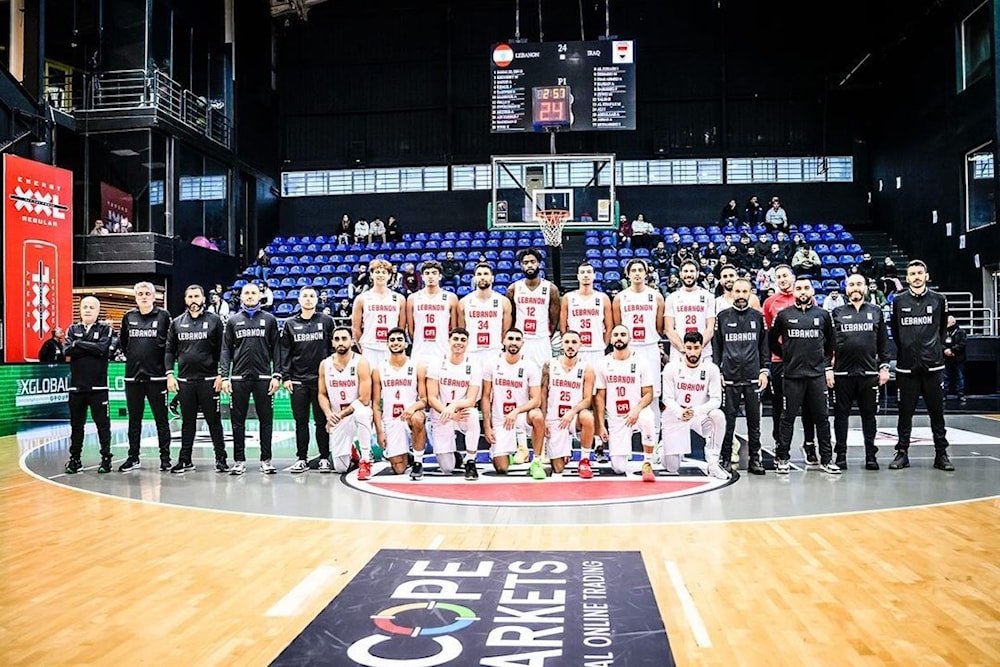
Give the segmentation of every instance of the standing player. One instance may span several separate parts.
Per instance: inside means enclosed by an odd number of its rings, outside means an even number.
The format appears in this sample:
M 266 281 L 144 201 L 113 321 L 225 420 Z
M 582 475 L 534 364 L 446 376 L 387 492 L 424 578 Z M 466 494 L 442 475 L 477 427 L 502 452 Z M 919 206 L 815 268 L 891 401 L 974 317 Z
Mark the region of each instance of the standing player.
M 552 357 L 551 337 L 558 329 L 561 305 L 559 290 L 553 283 L 540 277 L 542 253 L 533 247 L 518 252 L 518 259 L 524 278 L 515 282 L 509 286 L 507 295 L 513 305 L 514 311 L 513 325 L 523 331 L 523 354 L 525 358 L 531 360 L 538 368 Z
M 727 266 L 721 270 L 719 282 L 723 289 L 723 293 L 718 296 L 715 300 L 717 317 L 725 308 L 732 307 L 736 298 L 733 292 L 734 283 L 738 278 L 738 274 L 736 268 L 731 266 Z M 762 306 L 757 295 L 751 291 L 748 301 L 749 307 L 762 312 Z
M 193 445 L 197 426 L 197 415 L 200 410 L 204 416 L 213 445 L 216 471 L 220 473 L 228 472 L 223 429 L 219 407 L 222 379 L 219 373 L 220 357 L 224 334 L 224 326 L 219 316 L 205 309 L 205 294 L 202 285 L 190 285 L 184 295 L 186 310 L 171 322 L 166 343 L 165 361 L 168 391 L 177 393 L 182 418 L 180 451 L 177 464 L 171 468 L 171 473 L 182 473 L 196 469 L 192 460 Z M 176 376 L 174 370 L 175 360 L 178 366 Z
M 726 417 L 720 408 L 722 401 L 721 375 L 717 366 L 703 357 L 701 332 L 689 331 L 683 335 L 684 361 L 669 361 L 662 374 L 664 412 L 662 418 L 662 465 L 669 473 L 678 473 L 682 455 L 691 452 L 690 430 L 696 432 L 705 438 L 705 452 L 708 475 L 725 481 L 732 475 L 720 466 L 720 452 L 726 428 Z
M 371 441 L 373 414 L 371 406 L 372 388 L 372 374 L 368 359 L 352 351 L 354 343 L 350 330 L 345 327 L 337 327 L 333 333 L 333 354 L 319 365 L 319 402 L 326 416 L 334 468 L 338 473 L 346 473 L 350 470 L 354 442 L 358 442 L 360 450 L 360 460 L 358 466 L 358 480 L 368 480 L 371 475 Z
M 632 435 L 636 429 L 640 431 L 643 451 L 642 478 L 643 482 L 655 482 L 655 476 L 652 469 L 652 460 L 655 436 L 655 422 L 651 406 L 653 401 L 654 367 L 630 349 L 629 328 L 622 324 L 617 324 L 611 331 L 612 352 L 604 358 L 597 368 L 595 374 L 594 413 L 598 434 L 609 447 L 612 470 L 618 474 L 626 474 L 632 451 Z M 607 428 L 603 421 L 607 410 Z
M 627 348 L 639 358 L 640 366 L 648 369 L 652 386 L 654 403 L 658 403 L 661 387 L 658 380 L 661 367 L 659 343 L 664 319 L 664 299 L 659 291 L 647 285 L 647 265 L 643 259 L 633 258 L 626 265 L 625 270 L 630 282 L 630 286 L 615 296 L 613 303 L 613 316 L 615 325 L 623 325 L 629 334 Z M 655 427 L 658 431 L 660 415 L 659 410 L 652 410 Z M 594 412 L 599 424 L 603 418 L 600 412 Z
M 912 260 L 907 264 L 906 278 L 908 289 L 894 297 L 891 323 L 893 338 L 897 346 L 897 385 L 899 393 L 898 438 L 894 460 L 889 465 L 890 470 L 909 467 L 908 451 L 912 429 L 912 419 L 919 396 L 923 396 L 929 416 L 935 449 L 934 468 L 947 471 L 955 470 L 947 451 L 948 445 L 943 403 L 942 374 L 944 367 L 943 340 L 947 334 L 948 306 L 945 298 L 927 287 L 928 274 L 926 264 L 920 260 Z
M 310 439 L 310 411 L 315 425 L 315 434 L 319 453 L 318 470 L 322 473 L 331 473 L 329 437 L 326 427 L 326 418 L 319 401 L 319 367 L 322 361 L 332 353 L 332 333 L 335 325 L 332 316 L 317 312 L 318 296 L 314 286 L 305 286 L 300 289 L 298 300 L 300 312 L 284 322 L 280 339 L 281 353 L 281 372 L 283 384 L 289 395 L 291 408 L 295 422 L 296 448 L 296 461 L 289 470 L 294 474 L 300 474 L 308 470 L 307 456 Z
M 502 333 L 510 328 L 512 323 L 512 308 L 510 299 L 492 289 L 494 277 L 492 267 L 486 263 L 478 263 L 474 270 L 474 278 L 475 290 L 461 299 L 458 314 L 458 327 L 469 331 L 468 356 L 481 372 L 486 363 L 491 363 L 502 353 Z
M 726 419 L 725 435 L 722 441 L 721 456 L 723 469 L 729 473 L 732 469 L 733 439 L 741 401 L 745 405 L 749 461 L 747 471 L 755 475 L 766 474 L 760 459 L 761 412 L 760 407 L 760 394 L 768 385 L 768 357 L 767 336 L 762 313 L 749 305 L 753 285 L 745 278 L 738 278 L 732 284 L 733 304 L 718 313 L 716 322 L 717 330 L 713 340 L 715 359 L 722 375 L 724 396 L 723 409 Z
M 372 401 L 376 438 L 390 464 L 394 474 L 403 474 L 409 464 L 411 438 L 413 451 L 423 452 L 426 441 L 426 406 L 425 365 L 406 356 L 406 332 L 399 327 L 389 331 L 387 338 L 389 358 L 377 368 L 372 370 Z M 415 458 L 410 478 L 419 479 L 423 476 L 422 461 L 418 463 Z
M 433 363 L 428 367 L 426 375 L 427 403 L 432 410 L 431 421 L 435 438 L 434 451 L 440 470 L 449 475 L 457 466 L 459 458 L 456 452 L 456 430 L 464 435 L 466 451 L 465 480 L 472 481 L 478 479 L 476 459 L 481 432 L 477 407 L 482 383 L 481 367 L 466 352 L 470 335 L 464 328 L 458 327 L 449 332 L 450 351 L 447 356 Z M 418 449 L 414 446 L 414 471 L 420 465 L 422 471 L 423 448 Z
M 570 292 L 562 297 L 560 319 L 560 330 L 563 335 L 570 330 L 578 332 L 580 340 L 579 355 L 582 361 L 592 366 L 596 364 L 605 356 L 610 338 L 610 331 L 614 324 L 610 299 L 604 293 L 594 289 L 595 272 L 593 266 L 585 260 L 579 265 L 577 275 L 580 288 Z
M 137 307 L 125 313 L 122 319 L 120 334 L 120 348 L 126 355 L 125 375 L 124 379 L 128 416 L 128 439 L 129 447 L 127 459 L 119 467 L 120 473 L 139 469 L 140 445 L 144 407 L 148 401 L 156 426 L 159 449 L 161 471 L 169 471 L 171 467 L 170 454 L 170 434 L 166 400 L 167 391 L 166 372 L 164 358 L 167 335 L 171 320 L 168 311 L 155 306 L 155 292 L 152 284 L 144 281 L 135 284 L 134 291 Z
M 679 275 L 682 286 L 667 297 L 664 308 L 664 332 L 670 343 L 670 361 L 680 361 L 688 356 L 682 339 L 685 333 L 696 331 L 702 334 L 703 342 L 702 350 L 707 359 L 711 360 L 712 352 L 710 342 L 715 330 L 715 298 L 713 294 L 698 285 L 699 266 L 697 262 L 690 260 L 685 260 L 680 267 Z
M 540 368 L 522 354 L 523 333 L 518 329 L 512 327 L 504 335 L 504 353 L 492 364 L 487 365 L 483 375 L 483 388 L 481 406 L 483 417 L 483 430 L 486 440 L 491 446 L 490 453 L 494 468 L 499 474 L 506 474 L 510 463 L 509 456 L 517 450 L 516 430 L 526 433 L 530 425 L 532 436 L 532 444 L 536 455 L 530 467 L 530 475 L 536 479 L 544 479 L 546 474 L 540 457 L 545 425 L 541 411 L 537 409 L 540 403 Z
M 591 446 L 595 437 L 594 416 L 590 409 L 594 390 L 594 372 L 591 366 L 581 359 L 579 350 L 583 347 L 580 334 L 572 329 L 562 333 L 563 355 L 548 362 L 542 367 L 541 384 L 541 411 L 546 417 L 545 428 L 548 454 L 555 474 L 561 474 L 572 455 L 572 437 L 579 432 L 582 451 L 578 471 L 580 478 L 589 479 L 593 476 L 590 460 Z M 536 446 L 536 455 L 540 455 L 541 446 Z
M 441 289 L 442 265 L 433 259 L 422 264 L 421 273 L 425 287 L 410 295 L 406 302 L 406 318 L 407 330 L 412 341 L 412 358 L 427 364 L 446 356 L 449 350 L 448 334 L 457 324 L 458 298 L 452 293 Z
M 234 445 L 234 462 L 230 469 L 230 475 L 243 475 L 246 470 L 245 444 L 247 415 L 252 397 L 259 423 L 260 451 L 260 471 L 265 474 L 275 474 L 278 470 L 271 464 L 273 421 L 273 396 L 280 386 L 281 373 L 279 367 L 279 332 L 277 320 L 273 315 L 263 310 L 260 304 L 261 292 L 255 283 L 248 283 L 241 288 L 241 309 L 230 317 L 226 324 L 221 356 L 220 367 L 224 380 L 222 390 L 231 395 L 230 406 L 231 422 Z
M 392 264 L 383 259 L 374 259 L 369 264 L 369 272 L 373 285 L 370 289 L 362 293 L 356 298 L 353 306 L 352 319 L 353 339 L 359 342 L 364 356 L 373 367 L 377 367 L 387 356 L 386 340 L 389 329 L 396 327 L 406 328 L 405 298 L 400 294 L 389 289 L 388 282 L 393 270 Z
M 65 467 L 66 474 L 75 474 L 83 468 L 81 460 L 85 426 L 88 408 L 97 428 L 101 458 L 98 473 L 110 473 L 112 469 L 111 430 L 109 409 L 108 369 L 112 330 L 109 325 L 99 323 L 100 301 L 94 296 L 85 296 L 80 303 L 81 322 L 72 325 L 67 329 L 63 351 L 70 364 L 70 379 L 68 391 L 68 400 L 71 430 L 70 445 L 70 457 Z
M 846 289 L 848 303 L 834 309 L 832 314 L 835 342 L 835 352 L 833 369 L 835 398 L 834 422 L 836 464 L 843 470 L 847 468 L 847 447 L 848 423 L 852 405 L 856 400 L 861 417 L 865 451 L 865 469 L 878 470 L 875 440 L 879 388 L 889 380 L 889 368 L 887 348 L 887 328 L 881 308 L 867 301 L 867 281 L 862 274 L 852 274 L 847 278 Z

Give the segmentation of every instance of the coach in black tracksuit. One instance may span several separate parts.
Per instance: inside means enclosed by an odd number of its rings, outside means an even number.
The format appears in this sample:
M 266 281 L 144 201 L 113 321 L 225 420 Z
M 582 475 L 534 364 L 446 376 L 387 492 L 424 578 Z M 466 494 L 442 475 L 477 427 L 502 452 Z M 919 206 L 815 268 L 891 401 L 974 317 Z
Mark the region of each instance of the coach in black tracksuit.
M 120 347 L 126 356 L 124 381 L 128 420 L 128 437 L 129 447 L 127 460 L 119 467 L 119 472 L 128 472 L 139 468 L 140 446 L 144 408 L 148 400 L 156 427 L 159 449 L 161 471 L 170 471 L 170 442 L 171 438 L 166 403 L 167 387 L 164 355 L 168 331 L 171 319 L 168 311 L 155 306 L 155 293 L 153 285 L 148 282 L 138 282 L 134 288 L 137 307 L 125 313 L 122 320 L 120 335 Z
M 192 454 L 199 409 L 204 416 L 213 445 L 217 472 L 228 472 L 223 430 L 219 408 L 220 391 L 222 384 L 219 368 L 221 349 L 224 332 L 221 318 L 214 313 L 206 310 L 204 289 L 199 285 L 192 285 L 185 290 L 186 311 L 172 321 L 168 334 L 165 358 L 168 389 L 177 393 L 182 418 L 181 445 L 177 464 L 171 468 L 171 473 L 182 473 L 194 469 Z M 175 378 L 174 365 L 176 360 L 178 367 Z
M 98 473 L 111 473 L 111 429 L 109 411 L 108 370 L 112 329 L 109 325 L 97 322 L 101 304 L 96 297 L 86 296 L 80 302 L 81 322 L 71 325 L 66 332 L 63 354 L 70 360 L 70 384 L 68 392 L 68 402 L 71 428 L 70 447 L 70 458 L 66 465 L 65 472 L 71 475 L 83 469 L 81 460 L 84 431 L 88 408 L 97 428 L 101 459 Z
M 908 451 L 912 429 L 912 420 L 918 399 L 922 394 L 928 411 L 936 454 L 933 467 L 948 471 L 955 470 L 946 451 L 948 447 L 941 384 L 944 359 L 942 342 L 946 335 L 948 312 L 946 298 L 927 288 L 928 275 L 926 266 L 921 260 L 912 260 L 907 266 L 906 278 L 909 289 L 898 294 L 893 301 L 891 329 L 897 349 L 897 365 L 896 380 L 899 394 L 896 455 L 888 468 L 897 469 L 909 467 Z
M 773 351 L 782 358 L 784 366 L 784 407 L 780 428 L 780 441 L 776 449 L 776 472 L 789 473 L 789 455 L 795 419 L 801 409 L 808 410 L 814 418 L 822 469 L 831 474 L 839 474 L 839 469 L 833 462 L 827 403 L 827 388 L 833 384 L 832 363 L 834 338 L 831 319 L 828 312 L 813 304 L 814 289 L 809 278 L 799 277 L 794 284 L 795 305 L 780 311 L 769 333 L 769 342 Z
M 889 368 L 887 348 L 887 328 L 881 308 L 867 301 L 867 282 L 861 274 L 853 274 L 848 278 L 846 288 L 848 303 L 834 309 L 832 313 L 835 341 L 834 374 L 835 390 L 834 423 L 836 464 L 843 470 L 847 468 L 847 443 L 849 418 L 853 402 L 857 402 L 861 418 L 865 450 L 865 469 L 878 470 L 875 441 L 879 387 L 889 380 Z
M 307 468 L 306 462 L 310 437 L 310 410 L 315 424 L 315 432 L 320 459 L 329 462 L 330 453 L 329 434 L 326 429 L 327 418 L 319 402 L 319 364 L 333 353 L 332 334 L 335 325 L 332 317 L 316 311 L 318 297 L 314 287 L 302 287 L 298 299 L 301 311 L 284 322 L 281 335 L 281 373 L 284 386 L 290 395 L 290 403 L 295 422 L 297 462 L 290 468 L 293 473 L 304 472 Z M 324 465 L 320 471 L 330 471 L 329 465 Z
M 769 359 L 766 330 L 762 313 L 748 305 L 752 287 L 746 278 L 739 278 L 732 284 L 733 306 L 718 312 L 716 319 L 716 332 L 712 339 L 713 357 L 720 369 L 723 378 L 724 396 L 723 406 L 726 419 L 726 430 L 721 449 L 722 466 L 729 472 L 733 469 L 731 460 L 735 427 L 741 401 L 745 404 L 749 451 L 748 472 L 757 475 L 766 474 L 760 460 L 760 440 L 761 430 L 760 393 L 767 387 L 769 373 L 766 365 Z
M 226 324 L 221 356 L 220 367 L 224 380 L 223 390 L 231 394 L 230 412 L 234 444 L 234 462 L 229 474 L 240 475 L 245 472 L 245 446 L 246 420 L 252 395 L 259 423 L 261 472 L 272 475 L 277 471 L 271 463 L 271 451 L 273 424 L 273 395 L 280 387 L 280 369 L 279 330 L 276 318 L 260 307 L 261 292 L 257 285 L 248 282 L 241 290 L 241 309 L 230 317 Z

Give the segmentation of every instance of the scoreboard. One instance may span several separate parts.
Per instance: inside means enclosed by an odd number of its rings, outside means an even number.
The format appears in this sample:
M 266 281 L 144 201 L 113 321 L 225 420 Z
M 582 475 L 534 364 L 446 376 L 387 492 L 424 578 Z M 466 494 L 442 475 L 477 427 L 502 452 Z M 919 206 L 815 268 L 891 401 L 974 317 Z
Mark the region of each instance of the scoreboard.
M 636 130 L 635 91 L 635 48 L 632 40 L 610 41 L 545 42 L 541 43 L 500 43 L 493 45 L 491 65 L 491 133 L 540 132 L 552 129 L 575 131 L 614 130 Z

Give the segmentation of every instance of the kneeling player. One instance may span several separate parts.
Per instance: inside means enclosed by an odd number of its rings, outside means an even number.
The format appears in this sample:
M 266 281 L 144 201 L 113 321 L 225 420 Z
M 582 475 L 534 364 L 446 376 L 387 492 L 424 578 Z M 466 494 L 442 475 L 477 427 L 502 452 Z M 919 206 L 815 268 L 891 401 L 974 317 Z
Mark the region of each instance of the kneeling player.
M 539 455 L 542 439 L 544 435 L 544 419 L 538 407 L 540 403 L 540 369 L 535 363 L 522 355 L 523 334 L 514 327 L 504 333 L 504 352 L 496 361 L 486 366 L 483 375 L 483 390 L 481 406 L 484 417 L 483 429 L 486 440 L 491 446 L 490 454 L 495 470 L 504 475 L 509 469 L 509 456 L 517 451 L 517 431 L 526 432 L 530 426 L 532 433 L 532 443 L 536 450 L 536 457 L 531 465 L 530 474 L 536 479 L 544 479 L 546 474 Z
M 467 354 L 469 335 L 465 328 L 455 327 L 449 334 L 450 355 L 434 363 L 427 369 L 427 403 L 432 410 L 431 417 L 434 441 L 434 453 L 441 471 L 450 475 L 457 465 L 456 442 L 456 431 L 464 434 L 467 457 L 465 464 L 465 479 L 471 481 L 478 479 L 476 457 L 481 431 L 476 407 L 482 383 L 479 366 Z M 418 450 L 414 447 L 414 468 L 422 467 L 423 449 Z
M 579 433 L 582 450 L 578 473 L 581 478 L 591 478 L 590 452 L 594 435 L 594 417 L 590 410 L 594 381 L 594 371 L 580 359 L 581 337 L 576 331 L 568 330 L 562 336 L 563 356 L 546 363 L 542 371 L 542 411 L 546 416 L 546 433 L 547 449 L 554 473 L 560 474 L 571 459 L 573 434 Z M 540 453 L 540 444 L 536 449 L 536 455 Z
M 390 464 L 394 474 L 402 474 L 409 465 L 411 439 L 414 451 L 423 452 L 426 443 L 425 414 L 425 370 L 423 364 L 410 359 L 406 354 L 407 339 L 405 331 L 398 327 L 390 330 L 387 335 L 388 359 L 382 362 L 372 373 L 374 420 L 377 440 Z M 422 476 L 422 463 L 414 462 L 411 478 L 419 480 Z
M 346 473 L 350 467 L 355 438 L 359 443 L 361 452 L 358 470 L 358 480 L 367 480 L 371 474 L 371 437 L 373 413 L 370 406 L 372 390 L 370 365 L 366 359 L 352 350 L 353 336 L 347 327 L 337 327 L 333 333 L 334 353 L 319 365 L 319 402 L 326 416 L 334 468 L 337 472 Z

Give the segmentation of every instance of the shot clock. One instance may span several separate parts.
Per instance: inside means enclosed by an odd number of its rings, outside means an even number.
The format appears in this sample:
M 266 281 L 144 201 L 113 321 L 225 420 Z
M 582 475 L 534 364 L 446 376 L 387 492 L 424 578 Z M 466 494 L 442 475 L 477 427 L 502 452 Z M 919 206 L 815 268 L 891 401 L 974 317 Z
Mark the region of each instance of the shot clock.
M 551 128 L 569 128 L 572 124 L 572 97 L 569 86 L 544 86 L 532 88 L 532 118 L 535 131 Z

